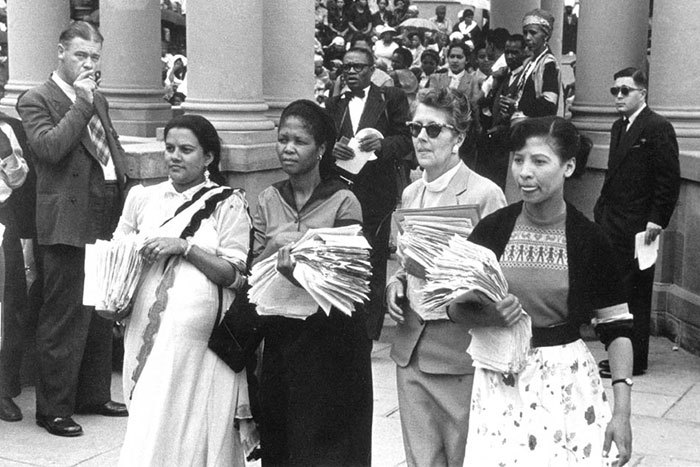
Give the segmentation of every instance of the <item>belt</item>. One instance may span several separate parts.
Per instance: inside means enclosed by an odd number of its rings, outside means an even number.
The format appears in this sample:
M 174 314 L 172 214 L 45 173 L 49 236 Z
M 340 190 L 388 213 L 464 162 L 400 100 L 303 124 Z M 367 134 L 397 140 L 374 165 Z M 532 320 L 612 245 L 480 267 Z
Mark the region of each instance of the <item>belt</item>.
M 549 327 L 533 327 L 532 332 L 531 347 L 544 347 L 568 344 L 577 340 L 580 338 L 579 328 L 567 322 Z

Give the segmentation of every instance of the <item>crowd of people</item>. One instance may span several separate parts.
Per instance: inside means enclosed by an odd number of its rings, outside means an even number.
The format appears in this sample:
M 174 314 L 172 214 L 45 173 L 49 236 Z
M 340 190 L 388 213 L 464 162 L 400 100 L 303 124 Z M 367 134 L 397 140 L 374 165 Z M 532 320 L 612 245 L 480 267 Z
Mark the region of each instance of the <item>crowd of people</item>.
M 593 143 L 569 121 L 556 116 L 560 97 L 559 66 L 548 45 L 555 19 L 541 8 L 525 14 L 518 33 L 480 28 L 467 8 L 454 26 L 440 5 L 433 20 L 436 34 L 410 30 L 397 41 L 397 28 L 417 13 L 408 0 L 378 1 L 378 12 L 370 13 L 366 0 L 316 2 L 317 45 L 316 76 L 325 83 L 315 100 L 292 101 L 281 114 L 275 148 L 285 179 L 262 190 L 250 215 L 243 192 L 227 187 L 220 170 L 221 141 L 213 124 L 200 115 L 175 116 L 164 129 L 164 156 L 169 180 L 149 187 L 127 187 L 124 155 L 98 83 L 103 37 L 95 26 L 78 20 L 66 28 L 59 39 L 57 68 L 46 82 L 20 96 L 17 107 L 21 120 L 0 117 L 0 222 L 6 227 L 0 264 L 5 268 L 2 348 L 0 352 L 0 419 L 10 422 L 23 418 L 13 399 L 20 393 L 19 372 L 30 297 L 25 279 L 36 273 L 38 312 L 32 328 L 37 348 L 36 423 L 55 436 L 77 436 L 84 433 L 73 414 L 130 416 L 119 465 L 244 465 L 249 453 L 262 455 L 262 465 L 370 465 L 372 440 L 372 341 L 380 337 L 386 310 L 397 324 L 391 355 L 396 364 L 401 425 L 407 465 L 598 465 L 615 454 L 623 466 L 631 457 L 631 378 L 646 372 L 653 268 L 640 270 L 634 256 L 634 237 L 640 233 L 649 245 L 668 224 L 680 191 L 678 147 L 672 125 L 646 106 L 647 78 L 643 71 L 628 67 L 615 74 L 611 92 L 620 117 L 613 126 L 606 178 L 591 221 L 563 196 L 566 180 L 582 175 Z M 236 372 L 207 345 L 223 312 L 237 313 L 250 265 L 275 255 L 277 271 L 298 290 L 289 300 L 301 300 L 304 292 L 295 278 L 291 245 L 310 229 L 360 224 L 371 247 L 369 298 L 351 314 L 318 311 L 304 320 L 281 316 L 256 318 L 251 331 L 263 347 Z M 426 275 L 402 265 L 387 281 L 392 212 L 400 206 L 427 210 L 456 205 L 475 206 L 480 219 L 468 239 L 493 251 L 509 284 L 509 295 L 495 303 L 476 293 L 444 309 L 449 320 L 423 321 L 416 310 Z M 146 265 L 126 319 L 123 394 L 126 404 L 111 401 L 111 322 L 83 303 L 85 245 L 136 233 L 146 238 L 140 251 Z M 467 352 L 472 328 L 512 326 L 528 314 L 532 322 L 531 349 L 520 372 L 501 372 L 474 366 Z M 610 358 L 597 364 L 580 337 L 580 325 L 592 323 Z M 507 206 L 503 190 L 509 173 L 523 200 Z M 373 154 L 357 172 L 341 168 L 359 152 Z M 37 243 L 32 258 L 22 258 L 21 238 Z M 600 377 L 612 377 L 612 411 Z M 411 182 L 408 170 L 420 167 L 420 177 Z

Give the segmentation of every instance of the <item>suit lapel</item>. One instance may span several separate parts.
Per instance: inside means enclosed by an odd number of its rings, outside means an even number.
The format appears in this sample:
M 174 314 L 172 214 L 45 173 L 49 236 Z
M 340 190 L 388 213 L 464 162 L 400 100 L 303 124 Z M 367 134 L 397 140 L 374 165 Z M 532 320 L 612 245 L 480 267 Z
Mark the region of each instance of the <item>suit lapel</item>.
M 61 89 L 53 80 L 54 79 L 49 79 L 47 83 L 47 88 L 50 94 L 50 98 L 53 104 L 55 111 L 61 116 L 65 115 L 69 110 L 72 105 L 71 101 L 68 97 Z
M 380 90 L 375 86 L 371 84 L 358 127 L 358 131 L 364 128 L 371 127 L 376 127 L 376 123 L 384 110 L 386 105 Z
M 348 103 L 349 99 L 345 96 L 341 95 L 338 100 L 337 107 L 337 112 L 334 112 L 336 128 L 339 138 L 345 136 L 349 138 L 353 137 L 352 123 L 350 117 L 348 109 Z
M 617 120 L 613 127 L 613 140 L 617 139 L 616 147 L 613 146 L 614 141 L 611 141 L 611 147 L 609 155 L 608 168 L 608 174 L 606 179 L 612 178 L 617 172 L 625 159 L 630 156 L 630 149 L 637 141 L 641 133 L 645 126 L 645 122 L 651 110 L 646 106 L 634 121 L 627 132 L 623 127 L 623 123 L 622 119 Z

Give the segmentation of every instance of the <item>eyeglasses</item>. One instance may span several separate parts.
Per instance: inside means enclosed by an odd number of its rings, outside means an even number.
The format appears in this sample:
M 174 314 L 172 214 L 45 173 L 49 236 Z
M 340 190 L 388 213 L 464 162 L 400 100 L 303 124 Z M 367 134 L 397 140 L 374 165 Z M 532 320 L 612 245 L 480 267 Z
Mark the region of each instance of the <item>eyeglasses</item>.
M 406 125 L 409 129 L 412 136 L 417 138 L 423 129 L 425 129 L 428 137 L 433 139 L 439 136 L 443 128 L 448 128 L 453 130 L 457 129 L 453 126 L 448 124 L 430 123 L 426 125 L 416 122 L 407 122 Z
M 367 69 L 367 68 L 371 66 L 369 64 L 361 63 L 344 63 L 341 68 L 343 72 L 351 72 L 349 71 L 354 70 L 358 73 L 360 73 Z
M 622 87 L 611 87 L 610 90 L 611 95 L 615 96 L 616 98 L 619 93 L 621 93 L 625 97 L 629 95 L 630 91 L 636 91 L 643 90 L 640 88 L 633 88 L 625 86 L 620 86 Z

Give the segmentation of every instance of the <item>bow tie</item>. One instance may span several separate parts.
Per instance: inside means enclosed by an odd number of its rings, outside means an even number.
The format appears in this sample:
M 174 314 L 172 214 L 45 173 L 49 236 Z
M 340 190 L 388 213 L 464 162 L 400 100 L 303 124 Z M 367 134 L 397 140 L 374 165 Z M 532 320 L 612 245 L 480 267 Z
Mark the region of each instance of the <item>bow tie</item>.
M 365 94 L 364 89 L 359 89 L 361 90 L 353 91 L 346 91 L 346 92 L 342 94 L 349 100 L 353 98 L 354 97 L 359 97 L 360 99 L 364 98 Z

